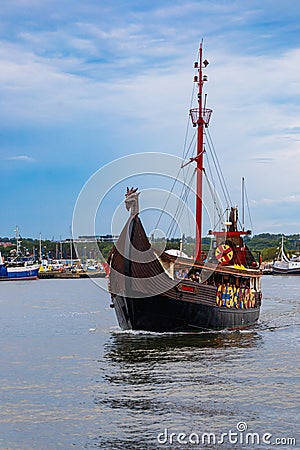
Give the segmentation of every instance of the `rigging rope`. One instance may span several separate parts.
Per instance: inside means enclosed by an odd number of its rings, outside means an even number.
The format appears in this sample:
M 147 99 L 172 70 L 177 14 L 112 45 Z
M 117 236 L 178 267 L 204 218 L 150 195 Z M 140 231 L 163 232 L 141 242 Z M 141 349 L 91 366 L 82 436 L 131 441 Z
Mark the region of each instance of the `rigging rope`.
M 176 210 L 171 220 L 166 234 L 170 236 L 172 232 L 174 235 L 178 227 L 178 223 L 183 213 L 185 204 L 187 201 L 191 188 L 190 184 L 195 176 L 197 168 L 194 168 L 192 175 L 188 184 L 187 181 L 189 174 L 189 169 L 183 172 L 183 181 L 179 181 L 182 183 L 181 191 L 179 195 L 181 202 L 178 202 Z M 188 147 L 187 144 L 189 132 L 190 118 L 188 117 L 182 154 L 182 163 L 180 168 L 169 192 L 163 208 L 161 211 L 155 228 L 157 229 L 171 196 L 174 191 L 181 170 L 183 170 L 183 164 L 188 158 L 188 154 L 192 157 L 195 152 L 196 145 L 195 145 L 197 133 L 196 130 L 192 136 Z M 210 152 L 209 152 L 221 190 L 228 208 L 232 204 L 230 196 L 216 151 L 208 129 L 205 129 L 206 142 Z M 216 217 L 214 217 L 215 226 L 221 223 L 221 221 L 224 216 L 217 201 L 217 194 L 215 182 L 211 183 L 203 169 L 203 174 L 204 174 L 208 183 L 210 193 L 215 207 L 214 210 L 218 216 L 218 222 L 216 221 Z M 207 159 L 208 167 L 211 179 L 214 180 L 213 172 L 211 166 L 209 158 L 207 153 Z M 194 82 L 191 96 L 190 109 L 192 108 L 193 100 L 195 96 L 196 88 Z M 189 214 L 188 213 L 189 226 L 191 227 Z
M 208 177 L 205 171 L 204 170 L 204 175 L 206 179 L 209 189 L 212 199 L 214 206 L 215 206 L 214 213 L 217 213 L 219 221 L 217 222 L 214 214 L 213 227 L 215 230 L 220 223 L 224 214 L 221 211 L 218 204 L 217 199 L 216 191 L 214 183 L 211 182 Z M 211 168 L 209 163 L 209 159 L 207 159 L 210 173 L 211 173 Z
M 195 168 L 192 173 L 190 178 L 189 183 L 183 183 L 181 193 L 179 197 L 181 200 L 181 202 L 178 202 L 177 207 L 168 229 L 167 231 L 167 235 L 172 236 L 176 235 L 175 234 L 176 228 L 177 230 L 179 220 L 180 220 L 188 199 L 189 194 L 191 190 L 191 185 L 196 172 Z M 189 220 L 189 224 L 190 226 L 190 222 Z M 189 213 L 188 216 L 189 218 Z
M 182 167 L 183 162 L 187 159 L 189 153 L 192 154 L 191 149 L 194 144 L 196 136 L 196 131 L 194 134 L 188 147 L 187 148 L 187 143 L 189 127 L 190 120 L 188 116 L 184 144 L 182 154 L 182 163 L 179 169 L 175 179 L 170 190 L 163 208 L 161 211 L 156 224 L 155 229 L 157 229 L 162 218 L 164 212 L 176 185 L 180 172 L 183 168 Z M 183 186 L 179 197 L 184 203 L 184 196 L 186 201 L 189 194 L 185 192 L 190 189 L 190 186 L 185 186 L 188 174 L 186 175 L 184 174 Z M 174 216 L 172 219 L 168 229 L 167 236 L 170 229 L 173 229 L 172 223 L 174 222 L 175 218 L 178 213 L 178 206 Z M 195 93 L 195 85 L 193 85 L 192 93 L 190 103 L 190 110 L 193 104 L 193 100 Z M 189 227 L 191 228 L 190 219 L 188 214 Z
M 208 129 L 207 129 L 208 143 L 209 147 L 211 151 L 212 158 L 215 166 L 217 175 L 219 179 L 220 184 L 225 200 L 228 205 L 231 205 L 232 203 L 227 187 L 223 173 L 217 155 L 213 142 Z

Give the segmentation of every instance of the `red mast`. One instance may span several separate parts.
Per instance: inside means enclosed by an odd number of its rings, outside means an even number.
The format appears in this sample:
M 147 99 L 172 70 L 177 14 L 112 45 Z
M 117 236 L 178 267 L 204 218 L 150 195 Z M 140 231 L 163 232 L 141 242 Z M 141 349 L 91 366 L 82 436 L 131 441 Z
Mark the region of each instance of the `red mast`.
M 198 108 L 190 109 L 190 114 L 194 128 L 197 126 L 197 143 L 196 156 L 194 159 L 197 165 L 196 192 L 196 253 L 195 251 L 196 260 L 201 261 L 202 259 L 202 219 L 203 201 L 202 202 L 203 171 L 204 135 L 204 127 L 208 127 L 209 122 L 212 110 L 210 109 L 203 108 L 203 83 L 207 80 L 206 76 L 202 74 L 202 69 L 206 67 L 209 64 L 207 60 L 202 61 L 202 43 L 201 41 L 199 52 L 199 60 L 193 64 L 199 73 L 194 78 L 194 82 L 198 83 Z

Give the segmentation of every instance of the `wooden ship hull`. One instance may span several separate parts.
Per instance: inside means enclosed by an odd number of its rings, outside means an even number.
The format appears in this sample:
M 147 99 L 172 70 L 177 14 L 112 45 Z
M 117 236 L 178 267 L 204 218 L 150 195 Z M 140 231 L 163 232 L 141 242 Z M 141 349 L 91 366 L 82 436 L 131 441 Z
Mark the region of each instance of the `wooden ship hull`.
M 122 330 L 140 330 L 156 332 L 188 332 L 231 329 L 240 329 L 252 326 L 258 323 L 261 301 L 261 296 L 259 282 L 261 274 L 259 270 L 225 267 L 208 263 L 195 264 L 187 258 L 176 258 L 164 252 L 160 254 L 151 245 L 147 237 L 139 217 L 135 216 L 129 220 L 124 228 L 116 245 L 112 251 L 108 261 L 110 265 L 109 287 L 112 301 L 111 305 L 115 310 L 118 322 Z M 192 281 L 188 279 L 177 280 L 174 273 L 181 268 L 189 272 L 199 273 L 205 278 L 204 282 Z M 257 288 L 247 289 L 240 286 L 246 282 Z M 229 292 L 224 295 L 226 284 Z
M 196 297 L 192 301 L 179 298 L 172 298 L 171 296 L 163 295 L 147 298 L 138 299 L 117 295 L 113 297 L 113 303 L 119 325 L 122 330 L 139 330 L 155 332 L 193 332 L 218 330 L 236 330 L 246 328 L 257 324 L 259 318 L 260 308 L 258 307 L 252 309 L 238 310 L 231 310 L 225 307 L 219 307 L 215 305 L 215 296 L 211 295 L 202 300 Z

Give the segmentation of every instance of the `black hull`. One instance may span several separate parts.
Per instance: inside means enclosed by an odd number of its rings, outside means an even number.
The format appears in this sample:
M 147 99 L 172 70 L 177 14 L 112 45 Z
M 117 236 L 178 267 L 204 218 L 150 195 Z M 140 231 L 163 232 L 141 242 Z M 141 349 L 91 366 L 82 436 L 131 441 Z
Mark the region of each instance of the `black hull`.
M 300 275 L 300 268 L 294 269 L 283 269 L 273 268 L 273 270 L 272 274 L 277 275 Z
M 128 298 L 118 295 L 112 297 L 112 303 L 115 310 L 119 325 L 122 330 L 139 330 L 155 332 L 190 332 L 218 330 L 229 329 L 227 330 L 241 329 L 256 325 L 259 319 L 260 307 L 245 309 L 235 309 L 191 302 L 173 299 L 163 295 L 145 298 Z
M 209 279 L 201 281 L 195 281 L 188 277 L 179 279 L 175 275 L 175 263 L 182 267 L 187 267 L 190 272 L 194 270 L 193 262 L 186 258 L 179 261 L 172 259 L 165 253 L 161 254 L 159 259 L 156 252 L 151 246 L 139 219 L 136 215 L 127 222 L 108 260 L 110 265 L 109 286 L 113 306 L 115 310 L 118 322 L 122 330 L 135 330 L 157 332 L 189 332 L 245 328 L 258 324 L 261 301 L 261 291 L 257 289 L 261 272 L 244 268 L 240 269 L 235 267 L 211 266 L 207 263 L 204 269 L 204 263 L 197 264 L 195 271 L 204 275 L 210 266 Z M 250 290 L 251 282 L 253 288 L 256 284 L 256 289 Z

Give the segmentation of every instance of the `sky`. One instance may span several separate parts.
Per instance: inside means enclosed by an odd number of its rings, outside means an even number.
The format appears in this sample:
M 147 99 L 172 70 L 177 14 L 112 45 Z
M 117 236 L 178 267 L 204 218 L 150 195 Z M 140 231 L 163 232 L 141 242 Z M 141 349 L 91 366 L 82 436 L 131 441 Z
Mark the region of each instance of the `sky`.
M 205 86 L 209 105 L 213 110 L 210 131 L 233 201 L 239 204 L 241 177 L 245 176 L 254 234 L 266 232 L 288 234 L 300 232 L 300 178 L 300 3 L 296 0 L 241 0 L 237 1 L 213 0 L 162 0 L 158 1 L 130 0 L 2 0 L 0 12 L 0 112 L 1 214 L 0 237 L 12 237 L 17 224 L 23 237 L 57 239 L 69 237 L 75 203 L 82 189 L 93 174 L 119 158 L 144 152 L 165 153 L 181 157 L 183 149 L 194 73 L 193 64 L 202 38 L 204 43 L 204 56 L 210 63 L 207 69 L 208 82 Z M 97 220 L 96 233 L 101 234 L 111 233 L 110 221 L 112 214 L 124 199 L 124 181 L 114 187 L 115 192 Z M 121 170 L 118 179 L 123 180 Z

